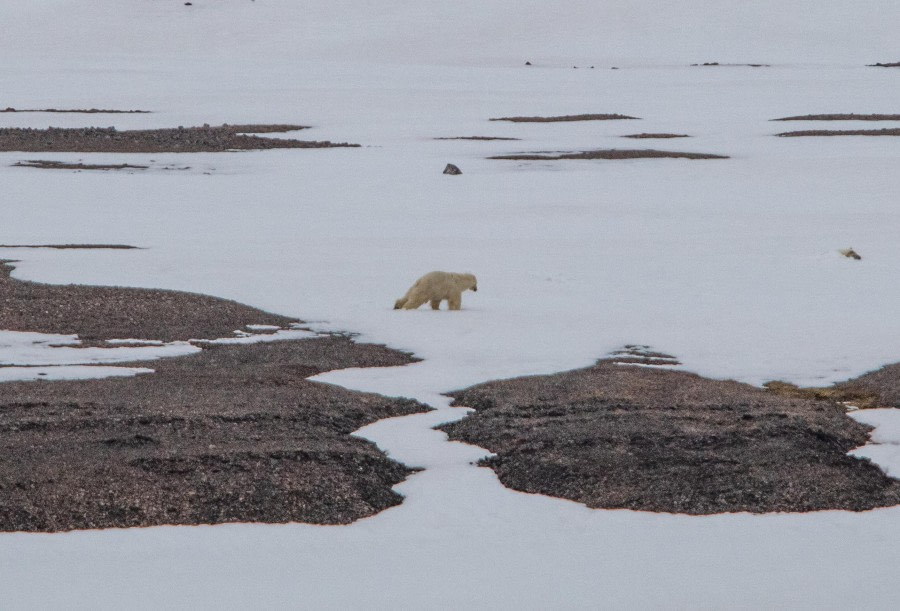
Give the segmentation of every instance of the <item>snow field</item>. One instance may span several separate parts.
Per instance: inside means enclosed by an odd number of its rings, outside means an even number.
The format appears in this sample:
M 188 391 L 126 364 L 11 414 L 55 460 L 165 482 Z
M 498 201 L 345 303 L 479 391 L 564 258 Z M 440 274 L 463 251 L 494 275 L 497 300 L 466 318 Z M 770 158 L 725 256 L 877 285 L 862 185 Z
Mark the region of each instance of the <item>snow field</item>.
M 111 608 L 131 607 L 430 608 L 897 608 L 898 509 L 852 514 L 678 516 L 589 510 L 573 503 L 503 490 L 491 472 L 468 465 L 485 451 L 445 440 L 432 426 L 465 415 L 440 393 L 494 378 L 559 371 L 588 364 L 626 344 L 641 343 L 676 356 L 687 370 L 758 384 L 773 378 L 822 386 L 899 359 L 898 138 L 780 139 L 771 134 L 811 125 L 768 120 L 813 112 L 897 112 L 898 73 L 862 65 L 894 59 L 898 5 L 884 0 L 859 5 L 757 0 L 729 6 L 711 2 L 508 2 L 416 3 L 399 0 L 369 6 L 280 0 L 90 4 L 51 0 L 33 6 L 1 5 L 4 108 L 147 108 L 151 115 L 0 115 L 2 125 L 141 127 L 287 121 L 313 125 L 295 137 L 361 143 L 361 149 L 186 155 L 91 155 L 91 163 L 154 163 L 149 171 L 131 174 L 48 171 L 8 167 L 23 158 L 83 159 L 86 155 L 0 153 L 4 200 L 14 211 L 0 225 L 0 243 L 129 243 L 146 249 L 130 251 L 0 250 L 0 258 L 22 259 L 13 275 L 38 281 L 156 287 L 210 293 L 309 321 L 313 330 L 357 331 L 362 339 L 412 351 L 424 361 L 403 368 L 333 371 L 316 379 L 357 389 L 418 398 L 440 410 L 372 425 L 359 432 L 407 464 L 428 467 L 399 486 L 405 504 L 347 527 L 238 525 L 0 536 L 0 607 Z M 389 308 L 415 278 L 433 269 L 476 273 L 480 291 L 464 294 L 462 312 L 395 312 Z M 494 153 L 594 148 L 651 148 L 731 155 L 722 161 L 516 162 L 486 160 Z M 616 112 L 642 117 L 640 121 L 536 125 L 489 122 L 490 117 Z M 689 140 L 633 141 L 619 135 L 659 131 L 691 134 Z M 879 414 L 874 442 L 891 449 L 892 413 Z M 517 136 L 518 142 L 433 141 L 434 136 Z M 703 61 L 772 63 L 772 68 L 689 67 Z M 448 161 L 460 165 L 462 177 L 440 175 Z M 836 253 L 851 246 L 864 257 L 857 263 Z M 811 126 L 838 129 L 856 126 L 842 122 Z M 166 163 L 190 170 L 161 171 Z

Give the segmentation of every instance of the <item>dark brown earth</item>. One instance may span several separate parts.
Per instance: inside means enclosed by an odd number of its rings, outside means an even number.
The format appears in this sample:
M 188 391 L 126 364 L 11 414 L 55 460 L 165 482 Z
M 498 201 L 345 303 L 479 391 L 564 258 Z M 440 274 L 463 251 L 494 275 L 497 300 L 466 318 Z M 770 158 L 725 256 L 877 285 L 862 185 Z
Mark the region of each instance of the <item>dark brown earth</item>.
M 691 136 L 684 134 L 660 133 L 641 133 L 621 136 L 625 138 L 638 139 L 661 139 L 682 138 L 686 138 Z
M 58 161 L 42 160 L 29 160 L 15 163 L 13 166 L 46 169 L 81 170 L 102 170 L 106 171 L 111 170 L 146 169 L 150 166 L 141 165 L 121 164 L 94 164 L 74 163 Z
M 900 128 L 887 128 L 876 130 L 808 130 L 794 131 L 775 134 L 776 136 L 785 137 L 799 137 L 822 136 L 900 136 Z
M 775 119 L 772 121 L 900 121 L 900 114 L 858 114 L 850 113 L 848 114 L 814 114 L 798 116 L 792 116 Z
M 576 500 L 596 508 L 616 508 L 692 514 L 731 512 L 798 512 L 829 509 L 862 510 L 900 504 L 900 485 L 871 463 L 845 455 L 849 450 L 867 443 L 869 428 L 846 417 L 843 406 L 832 401 L 783 396 L 736 382 L 711 380 L 689 373 L 658 368 L 628 367 L 601 360 L 596 366 L 558 374 L 491 382 L 452 393 L 456 404 L 477 409 L 469 418 L 441 427 L 454 439 L 476 444 L 498 454 L 485 462 L 508 488 Z
M 628 150 L 610 149 L 571 153 L 556 154 L 550 153 L 523 153 L 488 157 L 488 159 L 503 160 L 589 160 L 597 159 L 612 160 L 648 158 L 681 158 L 694 160 L 699 159 L 725 159 L 729 157 L 719 155 L 669 151 L 662 151 L 649 149 L 643 150 Z
M 892 62 L 888 63 L 880 63 L 870 64 L 866 66 L 873 67 L 886 67 L 891 68 L 900 67 L 900 62 Z
M 0 261 L 0 329 L 16 331 L 31 331 L 66 334 L 76 333 L 84 340 L 98 340 L 134 338 L 168 341 L 196 339 L 211 339 L 232 336 L 234 331 L 248 324 L 259 324 L 285 326 L 297 321 L 287 317 L 267 313 L 239 303 L 198 294 L 163 290 L 73 285 L 62 286 L 19 281 L 9 277 L 11 267 Z
M 0 112 L 13 113 L 68 113 L 91 114 L 148 114 L 152 111 L 140 110 L 123 110 L 101 109 L 92 108 L 90 109 L 57 109 L 53 108 L 43 109 L 19 109 L 8 107 L 0 111 Z
M 579 115 L 549 116 L 550 117 L 532 116 L 521 116 L 494 118 L 489 119 L 493 121 L 524 122 L 542 123 L 555 122 L 587 121 L 608 120 L 635 120 L 640 118 L 618 114 L 581 114 Z
M 152 361 L 153 374 L 104 380 L 0 383 L 0 531 L 46 531 L 169 524 L 204 524 L 241 521 L 343 524 L 375 513 L 402 501 L 390 488 L 408 475 L 410 470 L 386 458 L 373 444 L 348 435 L 357 428 L 382 418 L 424 411 L 426 407 L 413 401 L 355 392 L 305 379 L 320 372 L 349 367 L 396 366 L 414 361 L 409 355 L 375 345 L 354 343 L 347 337 L 329 336 L 312 339 L 241 345 L 208 345 L 197 355 Z M 249 324 L 285 324 L 293 321 L 232 302 L 189 293 L 83 286 L 49 286 L 9 280 L 7 266 L 0 280 L 0 328 L 78 334 L 84 337 L 174 339 L 221 336 Z
M 236 150 L 251 150 L 281 148 L 308 148 L 359 147 L 357 144 L 270 138 L 247 134 L 282 132 L 305 129 L 304 125 L 224 125 L 216 127 L 205 126 L 185 128 L 118 131 L 114 128 L 56 128 L 42 129 L 20 128 L 0 128 L 0 151 L 45 152 L 107 152 L 130 153 L 197 152 L 222 152 Z
M 900 408 L 900 363 L 886 366 L 853 379 L 826 387 L 800 387 L 780 381 L 769 382 L 765 385 L 769 390 L 786 396 L 823 399 L 834 401 L 861 409 L 874 408 Z

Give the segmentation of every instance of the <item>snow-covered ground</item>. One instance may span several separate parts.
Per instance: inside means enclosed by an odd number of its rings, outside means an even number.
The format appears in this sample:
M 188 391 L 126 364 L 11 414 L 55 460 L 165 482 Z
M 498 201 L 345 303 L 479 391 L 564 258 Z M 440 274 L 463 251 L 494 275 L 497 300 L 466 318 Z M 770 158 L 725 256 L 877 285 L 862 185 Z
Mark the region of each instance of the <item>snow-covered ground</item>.
M 0 114 L 0 125 L 155 127 L 227 123 L 294 122 L 314 126 L 297 137 L 361 143 L 364 148 L 183 155 L 0 154 L 4 209 L 0 244 L 131 243 L 143 250 L 75 251 L 0 249 L 0 258 L 19 259 L 15 276 L 46 282 L 141 286 L 206 292 L 313 322 L 312 329 L 360 332 L 362 339 L 413 351 L 425 361 L 407 367 L 333 372 L 319 378 L 348 387 L 419 398 L 441 411 L 373 425 L 362 432 L 401 460 L 430 468 L 401 484 L 405 504 L 349 527 L 239 525 L 37 535 L 0 535 L 0 607 L 242 606 L 327 607 L 721 607 L 895 608 L 900 602 L 894 571 L 900 560 L 900 511 L 702 518 L 588 510 L 572 503 L 506 491 L 488 471 L 467 466 L 484 452 L 444 440 L 428 427 L 464 413 L 446 410 L 442 392 L 490 379 L 580 367 L 626 344 L 640 343 L 677 356 L 687 370 L 756 383 L 774 378 L 821 386 L 900 359 L 899 138 L 780 139 L 771 134 L 791 129 L 852 127 L 854 123 L 769 123 L 774 117 L 821 112 L 898 112 L 900 72 L 863 65 L 896 60 L 899 5 L 889 0 L 864 3 L 745 1 L 409 2 L 358 3 L 274 0 L 91 2 L 2 3 L 0 108 L 114 108 L 154 110 L 140 115 Z M 462 312 L 394 312 L 390 306 L 418 276 L 434 269 L 474 272 L 479 292 L 464 294 Z M 731 155 L 716 161 L 519 162 L 486 160 L 494 153 L 594 148 L 654 148 Z M 151 165 L 139 173 L 46 171 L 9 165 L 37 158 Z M 638 115 L 640 121 L 539 124 L 488 122 L 492 116 L 595 113 Z M 636 132 L 687 133 L 690 139 L 643 141 L 618 138 Z M 505 135 L 520 142 L 433 141 L 433 137 Z M 708 61 L 773 64 L 768 68 L 688 66 Z M 852 262 L 836 252 L 851 245 L 864 259 Z M 440 174 L 448 161 L 463 169 L 462 177 Z

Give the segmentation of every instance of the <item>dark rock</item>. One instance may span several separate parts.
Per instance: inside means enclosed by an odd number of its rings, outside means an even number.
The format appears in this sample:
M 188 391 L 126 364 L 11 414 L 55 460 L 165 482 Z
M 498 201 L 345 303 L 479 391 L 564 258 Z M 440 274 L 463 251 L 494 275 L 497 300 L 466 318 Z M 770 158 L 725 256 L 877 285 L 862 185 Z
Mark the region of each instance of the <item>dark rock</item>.
M 456 165 L 448 163 L 443 171 L 443 174 L 452 175 L 461 175 L 462 172 Z

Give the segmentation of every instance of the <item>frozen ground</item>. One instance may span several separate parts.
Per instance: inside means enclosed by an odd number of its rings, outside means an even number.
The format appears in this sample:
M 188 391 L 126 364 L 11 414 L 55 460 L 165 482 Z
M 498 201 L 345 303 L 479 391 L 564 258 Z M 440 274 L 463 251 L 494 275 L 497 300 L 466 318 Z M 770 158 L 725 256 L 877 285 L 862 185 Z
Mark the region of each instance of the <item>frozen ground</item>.
M 5 207 L 0 244 L 129 243 L 145 249 L 125 251 L 0 250 L 0 258 L 20 259 L 14 275 L 31 280 L 171 288 L 215 294 L 415 352 L 424 362 L 383 371 L 348 370 L 320 376 L 324 381 L 447 405 L 441 392 L 497 378 L 580 367 L 626 344 L 641 343 L 677 356 L 688 371 L 758 383 L 774 378 L 821 386 L 900 359 L 900 242 L 897 237 L 900 138 L 779 139 L 770 134 L 810 125 L 767 122 L 777 117 L 818 112 L 897 112 L 900 72 L 863 64 L 895 60 L 898 4 L 885 0 L 860 5 L 758 0 L 727 8 L 716 2 L 494 2 L 418 3 L 395 0 L 366 6 L 287 0 L 109 3 L 48 0 L 34 5 L 0 4 L 3 29 L 0 107 L 149 109 L 150 115 L 1 114 L 1 125 L 155 127 L 231 123 L 295 122 L 314 126 L 299 137 L 361 143 L 361 149 L 182 155 L 0 154 Z M 402 506 L 346 528 L 239 526 L 0 536 L 0 606 L 293 606 L 697 607 L 892 608 L 900 604 L 894 569 L 900 562 L 900 510 L 784 516 L 733 515 L 703 518 L 587 510 L 571 503 L 502 490 L 490 472 L 467 465 L 482 453 L 427 428 L 463 412 L 443 411 L 373 425 L 362 432 L 407 464 L 431 467 L 398 487 L 408 498 Z M 416 277 L 434 268 L 476 273 L 480 291 L 464 294 L 462 313 L 396 312 L 389 308 Z M 514 162 L 485 160 L 488 155 L 522 151 L 640 147 L 731 155 L 716 161 Z M 152 165 L 136 174 L 51 171 L 8 167 L 20 159 L 41 158 Z M 643 117 L 641 121 L 552 124 L 489 123 L 489 117 L 615 112 Z M 618 137 L 637 132 L 685 132 L 691 139 L 637 142 Z M 522 137 L 521 142 L 433 141 L 434 136 Z M 771 68 L 688 67 L 704 61 L 769 63 Z M 852 262 L 836 252 L 851 245 L 864 259 Z M 447 161 L 461 166 L 462 177 L 441 175 Z

